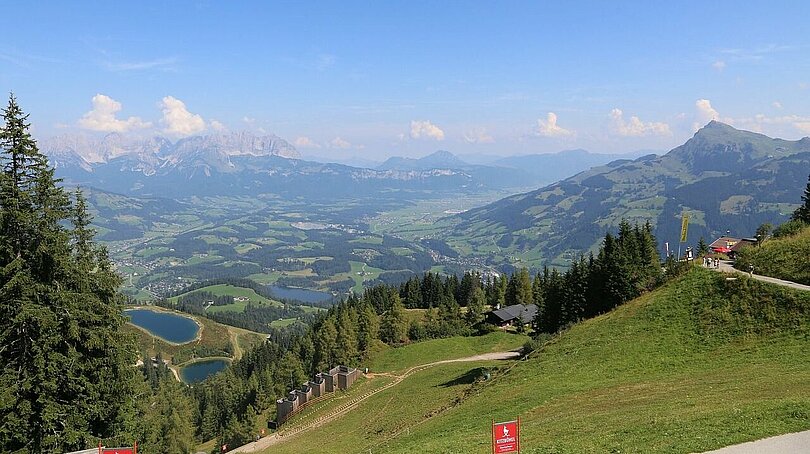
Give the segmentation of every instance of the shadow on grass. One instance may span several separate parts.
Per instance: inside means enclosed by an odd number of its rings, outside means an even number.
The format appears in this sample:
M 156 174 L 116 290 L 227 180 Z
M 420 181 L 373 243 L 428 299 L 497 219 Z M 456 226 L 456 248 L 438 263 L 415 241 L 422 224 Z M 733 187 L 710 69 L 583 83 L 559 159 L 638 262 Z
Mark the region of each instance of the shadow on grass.
M 470 385 L 477 381 L 484 379 L 485 374 L 489 374 L 488 368 L 482 367 L 477 367 L 479 368 L 474 368 L 457 377 L 452 380 L 436 385 L 439 387 L 451 387 L 461 385 Z

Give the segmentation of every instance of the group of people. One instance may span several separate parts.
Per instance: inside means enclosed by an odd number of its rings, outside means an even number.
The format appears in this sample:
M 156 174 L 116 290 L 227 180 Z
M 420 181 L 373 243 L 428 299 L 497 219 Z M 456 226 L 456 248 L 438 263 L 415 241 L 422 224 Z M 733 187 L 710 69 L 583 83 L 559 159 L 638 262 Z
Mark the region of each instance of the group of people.
M 719 268 L 719 262 L 720 262 L 719 258 L 704 257 L 704 266 L 708 268 Z

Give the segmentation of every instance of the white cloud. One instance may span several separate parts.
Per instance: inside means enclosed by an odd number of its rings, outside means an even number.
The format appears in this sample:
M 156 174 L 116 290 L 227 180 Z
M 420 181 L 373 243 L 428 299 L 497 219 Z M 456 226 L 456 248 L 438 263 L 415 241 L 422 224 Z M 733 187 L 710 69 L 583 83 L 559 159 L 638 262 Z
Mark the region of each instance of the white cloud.
M 668 124 L 661 122 L 643 122 L 636 116 L 631 116 L 629 120 L 626 120 L 623 115 L 623 111 L 615 107 L 609 114 L 610 123 L 609 124 L 610 130 L 613 134 L 626 137 L 657 136 L 670 136 L 672 133 Z
M 713 62 L 712 67 L 716 70 L 722 72 L 726 67 L 727 66 L 725 62 L 725 61 L 720 60 Z
M 104 67 L 110 71 L 133 71 L 157 69 L 168 71 L 174 71 L 177 62 L 177 58 L 173 57 L 162 58 L 146 61 L 114 62 L 108 62 L 104 63 Z
M 330 141 L 329 144 L 331 148 L 347 149 L 352 147 L 351 143 L 345 140 L 340 137 L 336 137 Z
M 696 131 L 707 124 L 709 122 L 713 120 L 720 120 L 720 113 L 712 107 L 711 102 L 707 99 L 698 99 L 695 104 L 696 110 L 695 121 L 693 124 L 693 131 Z M 724 122 L 731 123 L 727 118 Z
M 217 120 L 211 120 L 209 123 L 212 130 L 219 132 L 225 131 L 228 129 L 227 128 L 224 124 Z
M 410 137 L 414 139 L 421 139 L 421 138 L 438 140 L 439 141 L 444 140 L 445 134 L 439 127 L 426 120 L 418 120 L 416 121 L 411 121 L 410 126 Z
M 251 117 L 245 116 L 243 116 L 242 121 L 247 124 L 251 126 L 255 125 L 256 119 Z
M 771 104 L 774 108 L 778 109 L 782 109 L 783 107 L 780 101 L 775 101 Z
M 302 136 L 295 139 L 294 144 L 296 147 L 303 148 L 321 148 L 320 145 L 309 138 L 304 136 Z
M 136 129 L 141 129 L 150 127 L 151 123 L 145 122 L 138 117 L 130 117 L 125 120 L 118 119 L 114 116 L 122 109 L 121 103 L 103 94 L 96 94 L 92 99 L 93 108 L 78 120 L 78 125 L 82 128 L 96 131 L 111 132 L 124 132 Z
M 494 143 L 494 138 L 490 135 L 483 129 L 475 129 L 464 134 L 463 138 L 466 143 L 474 144 L 475 143 Z
M 769 117 L 759 113 L 752 118 L 744 118 L 735 120 L 735 123 L 741 127 L 758 132 L 763 132 L 766 126 L 770 130 L 785 132 L 784 126 L 792 128 L 802 133 L 810 133 L 810 117 L 805 117 L 797 115 L 789 115 L 773 117 Z
M 557 115 L 553 112 L 548 112 L 547 115 L 546 120 L 538 119 L 537 122 L 538 126 L 537 135 L 545 137 L 563 137 L 573 135 L 573 131 L 560 127 L 557 123 Z
M 161 122 L 165 127 L 164 132 L 171 135 L 178 136 L 187 136 L 199 133 L 206 129 L 206 123 L 200 115 L 189 112 L 184 103 L 178 99 L 171 96 L 167 96 L 162 99 L 161 106 L 163 117 Z

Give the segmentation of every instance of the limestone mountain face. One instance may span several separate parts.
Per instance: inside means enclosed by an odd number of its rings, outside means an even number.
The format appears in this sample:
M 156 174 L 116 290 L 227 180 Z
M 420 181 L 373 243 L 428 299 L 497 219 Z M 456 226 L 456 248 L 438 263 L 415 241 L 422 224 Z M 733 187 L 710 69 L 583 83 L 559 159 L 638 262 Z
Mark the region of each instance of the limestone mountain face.
M 88 134 L 63 134 L 40 142 L 41 149 L 58 167 L 77 167 L 91 173 L 97 168 L 107 164 L 117 164 L 121 171 L 129 171 L 142 172 L 148 175 L 158 173 L 163 169 L 189 166 L 193 168 L 202 165 L 223 170 L 233 167 L 229 159 L 233 156 L 276 156 L 293 159 L 299 157 L 297 150 L 289 143 L 275 135 L 257 136 L 246 132 L 187 137 L 173 143 L 169 138 L 159 136 L 145 137 L 112 133 L 99 138 Z

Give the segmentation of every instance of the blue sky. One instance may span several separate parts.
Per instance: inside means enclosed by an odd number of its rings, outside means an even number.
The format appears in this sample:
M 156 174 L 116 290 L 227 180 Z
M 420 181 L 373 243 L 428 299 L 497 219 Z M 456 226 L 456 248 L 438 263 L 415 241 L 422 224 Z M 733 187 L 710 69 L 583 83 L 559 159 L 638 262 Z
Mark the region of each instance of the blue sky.
M 683 142 L 713 117 L 742 128 L 791 139 L 810 135 L 810 35 L 807 31 L 809 2 L 568 2 L 314 2 L 177 2 L 8 2 L 4 8 L 3 38 L 0 42 L 0 89 L 15 92 L 41 137 L 77 131 L 95 134 L 118 131 L 136 134 L 164 134 L 176 138 L 225 130 L 276 134 L 296 144 L 304 156 L 383 158 L 390 155 L 420 156 L 442 148 L 460 154 L 525 154 L 581 147 L 600 153 L 670 148 Z

